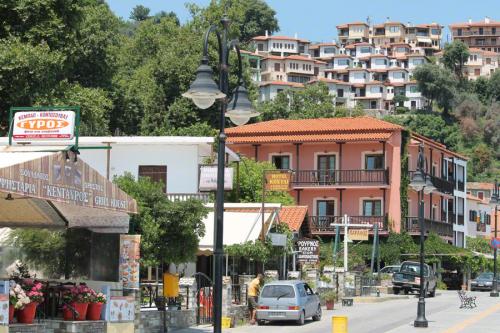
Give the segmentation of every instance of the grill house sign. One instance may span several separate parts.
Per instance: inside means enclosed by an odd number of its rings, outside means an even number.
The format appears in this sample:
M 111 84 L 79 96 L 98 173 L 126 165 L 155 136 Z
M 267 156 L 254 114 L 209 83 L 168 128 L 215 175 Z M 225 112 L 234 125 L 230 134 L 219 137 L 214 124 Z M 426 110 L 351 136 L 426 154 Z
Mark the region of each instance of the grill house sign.
M 79 158 L 75 163 L 72 158 L 67 160 L 64 152 L 47 155 L 43 157 L 0 169 L 0 191 L 31 197 L 94 208 L 101 208 L 136 214 L 137 209 L 136 202 L 114 184 L 102 176 Z

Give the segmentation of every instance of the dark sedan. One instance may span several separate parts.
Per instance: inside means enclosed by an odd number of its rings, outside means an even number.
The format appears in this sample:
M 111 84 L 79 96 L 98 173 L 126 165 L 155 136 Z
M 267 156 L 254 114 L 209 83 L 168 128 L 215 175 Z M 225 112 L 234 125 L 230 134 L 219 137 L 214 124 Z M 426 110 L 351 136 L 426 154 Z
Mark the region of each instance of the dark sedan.
M 472 291 L 479 290 L 490 291 L 492 290 L 493 282 L 493 273 L 489 272 L 483 272 L 476 277 L 476 279 L 471 280 L 471 289 Z M 499 283 L 500 281 L 500 277 L 497 276 L 497 283 Z

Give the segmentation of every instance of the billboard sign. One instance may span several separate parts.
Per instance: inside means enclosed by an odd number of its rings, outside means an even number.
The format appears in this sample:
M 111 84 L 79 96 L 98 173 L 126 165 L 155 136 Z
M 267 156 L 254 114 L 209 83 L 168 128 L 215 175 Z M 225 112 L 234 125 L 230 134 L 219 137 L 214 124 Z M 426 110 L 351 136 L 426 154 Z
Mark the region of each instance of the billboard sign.
M 207 191 L 217 191 L 217 178 L 218 178 L 217 174 L 218 170 L 217 166 L 200 166 L 199 189 L 200 192 Z M 234 172 L 233 168 L 225 168 L 224 179 L 224 190 L 233 190 L 233 178 Z
M 67 110 L 48 110 L 38 111 L 34 110 L 32 111 L 21 111 L 14 114 L 12 130 L 12 137 L 14 141 L 26 141 L 49 140 L 70 140 L 74 138 L 75 124 L 75 112 Z

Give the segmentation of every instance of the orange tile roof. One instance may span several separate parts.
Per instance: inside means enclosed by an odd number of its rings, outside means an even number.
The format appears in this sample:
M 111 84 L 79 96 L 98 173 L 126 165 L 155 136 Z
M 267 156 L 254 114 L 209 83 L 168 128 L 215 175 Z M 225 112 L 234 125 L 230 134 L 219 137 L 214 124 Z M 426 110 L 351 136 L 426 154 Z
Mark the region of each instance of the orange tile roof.
M 351 85 L 351 83 L 335 79 L 330 79 L 322 77 L 320 77 L 320 78 L 312 80 L 306 83 L 308 83 L 308 84 L 320 81 L 323 82 L 328 83 L 332 83 L 346 85 Z
M 277 81 L 265 81 L 267 82 L 263 82 L 258 86 L 276 85 L 284 86 L 288 86 L 300 88 L 304 87 L 304 85 L 300 83 L 291 82 Z
M 493 190 L 494 186 L 494 184 L 493 183 L 479 182 L 467 182 L 467 189 L 478 190 Z
M 486 23 L 485 21 L 474 22 L 468 23 L 470 22 L 460 23 L 450 24 L 449 27 L 452 28 L 457 28 L 476 27 L 500 27 L 500 21 L 496 21 L 490 20 L 490 23 Z
M 241 143 L 270 143 L 303 142 L 338 142 L 361 141 L 385 141 L 389 139 L 394 132 L 402 130 L 403 127 L 371 117 L 359 117 L 357 118 L 348 117 L 344 118 L 326 118 L 293 120 L 285 119 L 281 119 L 240 126 L 227 129 L 228 143 L 236 144 Z
M 280 222 L 286 223 L 292 231 L 298 231 L 300 228 L 306 216 L 308 210 L 308 206 L 282 206 L 279 213 L 279 218 Z
M 423 142 L 423 143 L 434 147 L 451 155 L 467 161 L 469 158 L 464 155 L 454 152 L 448 149 L 447 149 L 445 145 L 441 143 L 426 137 L 413 132 L 411 132 L 411 138 L 416 141 L 419 142 Z

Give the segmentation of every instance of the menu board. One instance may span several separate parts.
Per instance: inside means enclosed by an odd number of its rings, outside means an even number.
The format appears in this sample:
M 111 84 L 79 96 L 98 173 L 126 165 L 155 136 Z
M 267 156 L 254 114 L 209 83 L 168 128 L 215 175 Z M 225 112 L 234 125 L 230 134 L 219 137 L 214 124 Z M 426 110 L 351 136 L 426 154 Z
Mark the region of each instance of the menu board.
M 139 271 L 140 263 L 139 265 L 140 253 L 140 235 L 120 235 L 120 256 L 119 277 L 123 284 L 123 288 L 130 289 L 139 289 Z

